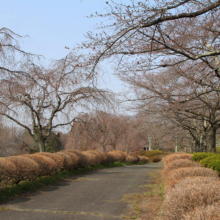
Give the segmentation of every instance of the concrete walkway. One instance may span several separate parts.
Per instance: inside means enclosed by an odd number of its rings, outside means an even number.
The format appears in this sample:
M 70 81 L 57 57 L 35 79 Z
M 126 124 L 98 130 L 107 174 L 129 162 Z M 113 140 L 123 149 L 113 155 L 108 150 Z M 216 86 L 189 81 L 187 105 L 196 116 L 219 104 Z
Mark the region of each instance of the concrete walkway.
M 32 193 L 28 196 L 22 197 L 8 202 L 0 206 L 0 220 L 6 220 L 10 219 L 15 220 L 73 220 L 113 220 L 122 219 L 126 216 L 128 216 L 132 209 L 132 205 L 122 200 L 126 194 L 143 193 L 147 190 L 146 185 L 150 183 L 151 177 L 150 173 L 155 170 L 162 167 L 161 163 L 156 164 L 150 164 L 142 165 L 126 166 L 115 168 L 110 168 L 97 171 L 75 177 L 72 179 L 63 181 L 43 189 L 35 193 Z

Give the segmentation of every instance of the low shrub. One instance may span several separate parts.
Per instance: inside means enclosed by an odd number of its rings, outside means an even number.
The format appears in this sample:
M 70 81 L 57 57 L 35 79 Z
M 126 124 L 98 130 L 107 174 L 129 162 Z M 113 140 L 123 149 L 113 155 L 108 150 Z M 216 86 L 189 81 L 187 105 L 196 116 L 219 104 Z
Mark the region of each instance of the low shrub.
M 86 157 L 86 162 L 83 163 L 85 163 L 84 166 L 87 167 L 88 167 L 92 165 L 98 164 L 99 160 L 99 158 L 93 153 L 86 151 L 82 152 L 83 154 L 83 155 L 87 156 Z
M 187 178 L 179 182 L 165 194 L 164 207 L 164 215 L 165 219 L 174 220 L 178 220 L 182 218 L 187 213 L 193 211 L 197 207 L 210 205 L 220 200 L 220 183 L 218 178 L 212 177 L 190 177 L 192 178 Z
M 149 162 L 149 158 L 144 156 L 139 156 L 139 162 L 144 163 L 148 163 Z
M 66 151 L 61 151 L 61 152 L 66 154 L 67 155 L 71 158 L 71 165 L 70 170 L 74 170 L 72 169 L 77 168 L 83 167 L 82 163 L 82 161 L 83 163 L 82 158 L 86 156 L 77 152 L 73 153 L 73 151 L 68 151 L 64 150 Z M 81 157 L 81 158 L 78 156 L 79 154 Z
M 13 163 L 9 161 L 4 158 L 1 158 L 0 161 L 0 182 L 4 180 L 11 180 L 15 177 L 16 171 L 16 167 L 14 163 L 13 165 Z
M 187 213 L 184 215 L 183 216 L 182 220 L 219 220 L 220 218 L 220 203 L 218 202 L 211 205 L 205 206 L 196 207 L 192 212 Z
M 89 163 L 88 159 L 85 154 L 82 154 L 84 153 L 76 150 L 64 150 L 64 152 L 65 152 L 69 153 L 67 152 L 74 153 L 78 158 L 78 160 L 77 167 L 82 168 L 87 167 L 87 166 Z
M 54 153 L 57 154 L 63 158 L 64 162 L 64 168 L 62 169 L 66 170 L 70 170 L 73 169 L 74 165 L 74 164 L 78 163 L 78 162 L 75 157 L 79 158 L 74 154 L 74 160 L 76 160 L 76 163 L 74 163 L 71 156 L 65 152 L 61 151 L 58 152 Z
M 39 166 L 35 161 L 29 158 L 24 157 L 20 156 L 9 156 L 11 157 L 6 157 L 5 159 L 10 162 L 14 164 L 16 168 L 14 175 L 13 181 L 14 183 L 18 183 L 23 180 L 32 180 L 39 176 L 40 173 Z
M 174 160 L 185 159 L 191 160 L 193 156 L 192 154 L 182 153 L 174 153 L 176 154 L 171 154 L 166 156 L 164 159 L 164 163 L 167 164 L 174 161 Z
M 96 159 L 96 164 L 102 164 L 106 163 L 106 157 L 105 153 L 102 152 L 97 150 L 89 150 L 84 152 L 88 152 L 94 155 Z
M 67 170 L 71 170 L 72 166 L 72 162 L 73 164 L 71 157 L 65 153 L 60 151 L 55 153 L 56 154 L 57 154 L 61 156 L 63 158 L 64 162 L 64 168 L 62 169 Z
M 131 163 L 136 163 L 140 161 L 139 157 L 135 156 L 129 156 L 129 154 L 126 158 L 126 162 Z
M 151 150 L 149 151 L 145 151 L 143 155 L 141 156 L 145 156 L 150 158 L 151 157 L 157 156 L 158 155 L 162 155 L 163 153 L 163 151 L 159 150 Z
M 216 153 L 220 153 L 220 147 L 216 147 Z
M 193 153 L 192 161 L 193 160 L 194 161 L 198 161 L 198 162 L 205 158 L 215 155 L 214 153 Z
M 106 159 L 107 163 L 113 163 L 117 161 L 117 157 L 113 154 L 111 152 L 107 152 L 109 153 L 106 153 Z
M 158 156 L 154 156 L 152 159 L 152 162 L 155 163 L 160 162 L 162 160 L 160 156 L 156 155 Z
M 211 169 L 209 169 L 202 167 L 186 167 L 182 168 L 176 169 L 170 171 L 165 177 L 167 185 L 172 187 L 175 184 L 184 179 L 188 177 L 198 177 L 196 176 L 205 177 L 218 177 L 218 173 L 215 171 Z
M 57 167 L 57 171 L 62 171 L 64 168 L 64 161 L 63 157 L 57 154 L 45 152 L 41 153 L 34 154 L 36 155 L 41 155 L 47 157 L 51 159 L 56 163 Z
M 85 168 L 91 166 L 95 166 L 108 163 L 122 163 L 128 161 L 132 163 L 139 162 L 145 163 L 149 161 L 149 158 L 145 157 L 129 156 L 123 151 L 113 151 L 106 154 L 100 151 L 94 150 L 90 150 L 83 152 L 78 151 L 74 150 L 65 150 L 55 153 L 47 153 L 49 152 L 30 154 L 23 154 L 25 155 L 7 157 L 0 160 L 0 182 L 4 181 L 6 183 L 9 179 L 13 183 L 18 183 L 23 180 L 32 180 L 41 176 L 47 176 L 52 175 L 60 171 L 67 170 L 71 171 L 76 168 Z
M 164 165 L 164 169 L 163 171 L 164 175 L 167 175 L 168 172 L 175 169 L 186 167 L 199 167 L 203 166 L 199 164 L 188 159 L 180 159 L 178 160 L 172 160 L 174 161 L 170 162 L 169 163 Z
M 207 157 L 201 160 L 200 159 L 200 163 L 204 165 L 205 167 L 214 169 L 215 170 L 219 172 L 220 174 L 220 155 L 216 155 L 215 153 L 215 155 Z
M 25 157 L 31 159 L 37 163 L 39 167 L 39 176 L 52 175 L 56 173 L 58 169 L 58 165 L 55 162 L 55 161 L 48 157 L 44 156 L 40 154 L 23 154 L 25 155 L 21 155 L 21 157 Z
M 121 154 L 117 152 L 113 151 L 112 151 L 110 152 L 109 152 L 106 154 L 108 158 L 110 156 L 112 157 L 110 158 L 112 161 L 113 162 L 118 162 L 116 161 L 121 162 Z
M 120 154 L 120 162 L 125 162 L 126 160 L 127 154 L 125 152 L 116 150 L 117 151 L 112 151 L 118 153 Z

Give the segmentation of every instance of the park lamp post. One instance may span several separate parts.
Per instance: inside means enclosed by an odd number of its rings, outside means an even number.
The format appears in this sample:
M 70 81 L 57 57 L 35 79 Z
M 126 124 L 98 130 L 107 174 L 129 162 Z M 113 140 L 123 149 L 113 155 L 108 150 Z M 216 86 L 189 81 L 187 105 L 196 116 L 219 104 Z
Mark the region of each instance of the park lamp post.
M 149 151 L 152 150 L 151 147 L 151 137 L 147 137 L 149 138 Z
M 177 153 L 177 135 L 176 135 L 175 148 L 175 153 Z

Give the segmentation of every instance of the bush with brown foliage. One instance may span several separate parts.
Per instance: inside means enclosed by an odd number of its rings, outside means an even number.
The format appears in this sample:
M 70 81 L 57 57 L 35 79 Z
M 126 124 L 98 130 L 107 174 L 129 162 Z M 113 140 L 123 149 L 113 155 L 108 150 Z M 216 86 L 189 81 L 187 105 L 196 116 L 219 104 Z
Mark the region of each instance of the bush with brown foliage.
M 77 153 L 73 153 L 72 151 L 67 151 L 65 150 L 60 152 L 64 153 L 70 157 L 72 162 L 71 161 L 71 165 L 70 170 L 72 170 L 72 169 L 81 167 L 81 160 L 79 156 L 78 157 Z
M 121 162 L 125 161 L 133 163 L 137 162 L 141 162 L 145 163 L 149 161 L 149 158 L 145 157 L 129 156 L 125 153 L 121 151 L 113 151 L 106 154 L 100 151 L 94 150 L 90 150 L 83 152 L 78 151 L 74 150 L 65 150 L 55 153 L 47 153 L 25 154 L 18 156 L 13 156 L 5 158 L 0 160 L 0 182 L 4 180 L 9 180 L 15 183 L 18 183 L 22 180 L 32 180 L 40 176 L 47 175 L 52 175 L 59 171 L 66 170 L 71 170 L 75 168 L 83 167 L 87 167 L 91 165 L 106 163 Z
M 138 160 L 140 160 L 138 156 L 129 156 L 129 154 L 126 158 L 126 162 L 131 163 L 136 163 L 140 161 Z
M 0 182 L 4 180 L 13 180 L 11 179 L 15 178 L 16 171 L 16 167 L 15 164 L 9 161 L 4 158 L 1 158 L 0 161 Z
M 214 177 L 190 177 L 192 178 L 187 178 L 175 184 L 173 188 L 170 188 L 167 192 L 165 196 L 164 205 L 164 215 L 165 219 L 170 220 L 178 220 L 182 218 L 187 213 L 193 211 L 197 207 L 210 205 L 220 200 L 220 182 L 218 178 Z
M 97 150 L 88 150 L 83 153 L 87 153 L 86 152 L 93 154 L 94 155 L 96 159 L 94 160 L 96 160 L 96 164 L 101 164 L 106 162 L 106 157 L 105 153 L 102 152 Z
M 60 171 L 62 171 L 64 167 L 64 161 L 63 157 L 57 154 L 53 153 L 44 152 L 42 153 L 37 153 L 37 155 L 41 155 L 47 157 L 51 159 L 55 162 L 57 166 L 57 170 Z
M 39 167 L 39 176 L 50 175 L 52 175 L 56 173 L 58 169 L 58 165 L 55 162 L 55 161 L 50 158 L 40 154 L 24 154 L 19 156 L 24 157 L 31 159 L 37 163 Z
M 109 153 L 106 153 L 106 162 L 109 163 L 113 163 L 117 161 L 117 158 L 114 153 L 113 155 L 111 152 L 107 152 Z M 119 155 L 118 154 L 118 156 L 119 156 Z
M 60 155 L 64 160 L 64 170 L 70 170 L 74 168 L 78 163 L 79 158 L 78 158 L 74 153 L 72 158 L 71 156 L 66 153 L 68 152 L 59 151 L 61 152 L 57 152 L 54 154 Z
M 39 176 L 40 173 L 39 166 L 35 161 L 29 158 L 24 157 L 20 156 L 9 156 L 11 157 L 7 157 L 4 159 L 14 164 L 16 168 L 14 175 L 14 177 L 13 182 L 18 183 L 23 180 L 32 180 Z
M 88 157 L 87 159 L 86 155 L 79 151 L 75 150 L 65 150 L 62 152 L 67 152 L 68 155 L 68 152 L 75 154 L 78 158 L 78 160 L 77 167 L 82 168 L 86 167 L 87 165 L 88 163 L 89 165 Z
M 183 168 L 175 169 L 170 171 L 165 177 L 167 185 L 171 186 L 171 187 L 175 184 L 181 180 L 182 180 L 188 177 L 195 177 L 199 176 L 204 177 L 218 177 L 218 172 L 211 169 L 209 169 L 202 167 L 185 167 Z
M 160 162 L 162 160 L 160 156 L 155 156 L 152 158 L 152 162 L 155 163 Z
M 107 153 L 107 158 L 113 161 L 112 162 L 112 163 L 117 161 L 120 162 L 121 162 L 121 154 L 117 153 L 119 152 L 112 151 Z
M 186 167 L 199 167 L 203 166 L 199 164 L 188 159 L 179 159 L 177 160 L 172 160 L 174 161 L 167 163 L 169 164 L 164 164 L 164 168 L 163 173 L 165 175 L 167 175 L 168 172 L 175 169 Z
M 211 205 L 205 206 L 196 207 L 193 211 L 185 214 L 181 220 L 219 220 L 220 218 L 220 202 L 218 202 Z
M 148 163 L 149 162 L 149 158 L 144 156 L 138 156 L 139 158 L 139 162 L 144 163 Z
M 99 163 L 99 161 L 95 154 L 94 154 L 90 152 L 84 151 L 85 152 L 81 152 L 86 156 L 86 161 L 84 161 L 84 167 L 89 167 L 89 166 L 97 164 L 98 161 Z
M 192 160 L 193 155 L 192 154 L 182 153 L 174 153 L 176 154 L 171 154 L 167 155 L 164 159 L 164 163 L 167 164 L 174 161 L 175 160 L 183 159 L 187 159 Z
M 125 152 L 117 150 L 111 152 L 116 153 L 118 153 L 120 156 L 120 162 L 125 162 L 126 160 L 127 154 Z

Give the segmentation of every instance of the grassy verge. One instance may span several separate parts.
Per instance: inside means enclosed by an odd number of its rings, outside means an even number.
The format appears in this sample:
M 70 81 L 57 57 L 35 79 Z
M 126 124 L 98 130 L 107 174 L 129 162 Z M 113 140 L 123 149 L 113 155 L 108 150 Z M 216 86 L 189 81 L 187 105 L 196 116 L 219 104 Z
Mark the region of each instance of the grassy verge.
M 36 179 L 32 181 L 22 181 L 18 184 L 0 186 L 0 202 L 4 202 L 5 201 L 16 197 L 24 193 L 31 192 L 33 192 L 45 186 L 47 186 L 57 182 L 60 180 L 69 179 L 74 176 L 82 174 L 96 170 L 105 168 L 109 168 L 122 166 L 129 165 L 137 165 L 135 164 L 123 162 L 116 162 L 114 163 L 97 165 L 85 168 L 78 169 L 71 171 L 65 171 L 54 174 L 56 175 L 50 176 L 43 176 Z
M 130 203 L 133 207 L 133 211 L 127 216 L 124 218 L 131 219 L 160 219 L 162 210 L 162 204 L 163 200 L 165 183 L 164 182 L 161 175 L 161 169 L 159 168 L 151 173 L 152 180 L 149 185 L 145 185 L 142 187 L 146 187 L 146 191 L 144 193 L 130 194 L 126 194 L 122 200 L 124 202 Z

